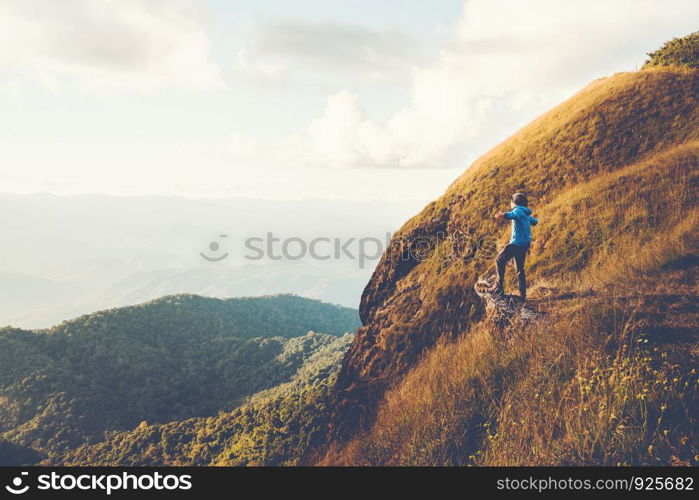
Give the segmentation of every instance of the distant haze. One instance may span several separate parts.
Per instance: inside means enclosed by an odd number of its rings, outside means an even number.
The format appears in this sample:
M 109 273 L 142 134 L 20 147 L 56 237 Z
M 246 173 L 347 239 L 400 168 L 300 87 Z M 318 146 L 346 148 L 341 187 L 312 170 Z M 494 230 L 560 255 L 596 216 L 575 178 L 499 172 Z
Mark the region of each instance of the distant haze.
M 318 237 L 343 239 L 372 238 L 382 241 L 419 207 L 412 205 L 386 202 L 272 201 L 247 199 L 197 200 L 178 198 L 84 196 L 64 197 L 46 194 L 28 196 L 0 195 L 0 211 L 4 216 L 3 230 L 0 234 L 0 324 L 27 327 L 45 327 L 77 315 L 100 309 L 133 304 L 175 293 L 196 293 L 216 297 L 226 297 L 291 293 L 353 307 L 358 305 L 362 291 L 377 261 L 369 259 L 362 270 L 358 261 L 344 256 L 340 259 L 316 260 L 312 258 L 271 260 L 266 255 L 255 261 L 245 258 L 257 255 L 245 249 L 245 239 L 252 237 L 264 238 L 269 231 L 280 238 L 299 238 L 306 242 Z M 228 253 L 229 257 L 220 262 L 207 262 L 200 253 L 214 257 Z M 220 245 L 215 253 L 209 248 L 212 241 Z

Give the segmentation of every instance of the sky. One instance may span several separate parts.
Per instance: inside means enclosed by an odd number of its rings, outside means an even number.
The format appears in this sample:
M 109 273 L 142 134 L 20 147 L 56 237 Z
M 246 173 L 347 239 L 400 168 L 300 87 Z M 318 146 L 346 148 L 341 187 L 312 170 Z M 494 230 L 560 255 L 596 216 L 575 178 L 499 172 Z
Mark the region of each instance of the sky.
M 58 194 L 173 195 L 203 198 L 248 197 L 267 199 L 397 200 L 426 201 L 435 198 L 479 156 L 543 112 L 573 94 L 595 78 L 640 68 L 648 53 L 669 39 L 696 31 L 699 3 L 694 0 L 467 0 L 255 0 L 0 0 L 0 192 L 23 194 L 44 191 Z

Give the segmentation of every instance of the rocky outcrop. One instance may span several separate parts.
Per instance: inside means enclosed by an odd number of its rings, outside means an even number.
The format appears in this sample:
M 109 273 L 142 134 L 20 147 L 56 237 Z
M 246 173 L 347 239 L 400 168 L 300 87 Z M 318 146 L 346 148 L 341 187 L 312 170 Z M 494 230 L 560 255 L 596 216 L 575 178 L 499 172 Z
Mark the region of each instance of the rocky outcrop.
M 479 280 L 474 286 L 474 290 L 484 303 L 485 307 L 485 315 L 495 326 L 506 334 L 511 335 L 521 328 L 541 319 L 543 317 L 542 313 L 531 308 L 518 296 L 506 295 L 494 295 L 487 290 L 492 286 L 492 281 L 488 280 Z

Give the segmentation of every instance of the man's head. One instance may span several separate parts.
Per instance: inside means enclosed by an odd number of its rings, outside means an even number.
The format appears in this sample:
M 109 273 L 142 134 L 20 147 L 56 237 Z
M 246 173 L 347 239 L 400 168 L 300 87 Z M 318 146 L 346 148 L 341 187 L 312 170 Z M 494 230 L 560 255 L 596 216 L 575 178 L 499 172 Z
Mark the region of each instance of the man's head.
M 516 193 L 512 195 L 511 202 L 512 205 L 515 205 L 527 207 L 528 205 L 528 201 L 526 195 L 523 193 Z

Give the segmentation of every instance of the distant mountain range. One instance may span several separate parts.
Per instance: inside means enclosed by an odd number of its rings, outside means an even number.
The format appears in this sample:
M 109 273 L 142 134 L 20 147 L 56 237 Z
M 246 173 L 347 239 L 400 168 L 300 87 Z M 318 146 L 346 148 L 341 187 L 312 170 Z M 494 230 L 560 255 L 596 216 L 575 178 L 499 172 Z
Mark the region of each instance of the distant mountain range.
M 245 246 L 245 239 L 271 233 L 280 238 L 298 237 L 308 241 L 316 237 L 351 238 L 372 237 L 382 241 L 415 206 L 379 201 L 358 203 L 321 200 L 279 201 L 246 199 L 210 200 L 159 197 L 59 196 L 44 193 L 24 196 L 0 194 L 0 210 L 4 215 L 0 241 L 0 324 L 28 328 L 43 328 L 77 316 L 107 308 L 141 303 L 167 294 L 190 293 L 222 298 L 289 293 L 357 308 L 361 292 L 377 261 L 371 259 L 362 269 L 356 260 L 346 259 L 323 261 L 310 259 L 277 261 L 268 258 L 252 261 L 244 257 L 253 255 Z M 220 253 L 230 255 L 219 263 L 206 262 L 201 256 L 213 241 L 220 244 Z

